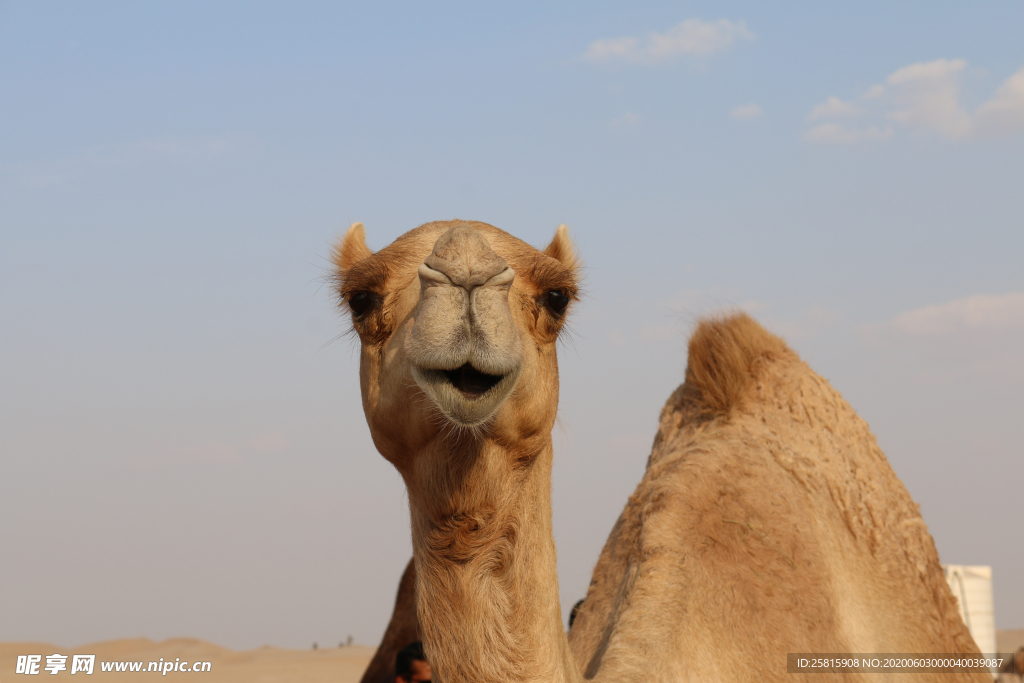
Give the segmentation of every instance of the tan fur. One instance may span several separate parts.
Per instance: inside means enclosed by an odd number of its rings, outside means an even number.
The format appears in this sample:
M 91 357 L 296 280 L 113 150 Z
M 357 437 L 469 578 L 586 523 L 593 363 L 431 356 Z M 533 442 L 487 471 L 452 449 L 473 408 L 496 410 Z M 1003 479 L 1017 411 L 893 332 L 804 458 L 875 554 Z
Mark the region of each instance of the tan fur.
M 426 224 L 397 239 L 393 244 L 354 263 L 345 259 L 345 244 L 339 249 L 339 296 L 348 307 L 359 292 L 370 292 L 379 304 L 353 321 L 362 343 L 360 374 L 364 408 L 376 447 L 401 473 L 409 491 L 417 585 L 417 600 L 424 645 L 437 678 L 450 683 L 466 681 L 556 680 L 559 664 L 571 658 L 561 625 L 550 515 L 551 432 L 557 405 L 557 365 L 555 347 L 563 316 L 553 315 L 543 304 L 546 293 L 556 289 L 572 300 L 576 295 L 574 259 L 560 247 L 556 259 L 485 223 L 455 222 Z M 518 338 L 518 381 L 497 412 L 481 426 L 471 428 L 450 422 L 417 382 L 411 359 L 427 351 L 415 341 L 418 324 L 428 330 L 455 324 L 456 307 L 438 307 L 442 321 L 424 315 L 423 291 L 431 285 L 417 269 L 434 255 L 445 258 L 453 229 L 476 231 L 515 273 L 503 311 L 512 316 Z M 470 261 L 449 272 L 474 273 L 474 264 Z M 494 311 L 501 304 L 495 294 L 487 305 Z M 473 251 L 489 262 L 479 244 Z M 555 236 L 563 248 L 568 242 Z
M 352 224 L 344 237 L 334 250 L 333 259 L 341 274 L 345 273 L 354 265 L 372 255 L 365 241 L 365 231 L 362 223 L 357 222 Z
M 694 407 L 707 416 L 727 415 L 746 398 L 762 365 L 790 353 L 783 342 L 767 332 L 748 316 L 740 315 L 730 319 L 728 323 L 707 321 L 697 327 L 689 342 L 689 361 L 685 377 L 686 383 L 694 393 Z
M 564 320 L 544 307 L 545 293 L 555 286 L 575 298 L 576 256 L 562 228 L 543 254 L 486 224 L 456 222 L 424 225 L 357 263 L 341 263 L 341 297 L 373 287 L 381 306 L 355 322 L 362 341 L 361 379 L 367 419 L 377 448 L 401 473 L 409 491 L 420 628 L 436 677 L 446 683 L 516 681 L 713 681 L 786 680 L 787 652 L 976 652 L 943 578 L 934 545 L 912 500 L 889 466 L 866 425 L 827 383 L 812 372 L 786 345 L 744 314 L 702 323 L 691 340 L 686 381 L 667 402 L 645 475 L 612 531 L 596 567 L 591 588 L 567 639 L 561 625 L 550 507 L 551 431 L 557 406 L 558 380 L 554 343 Z M 482 426 L 465 428 L 440 415 L 409 367 L 423 350 L 410 340 L 417 326 L 434 326 L 420 294 L 442 280 L 417 278 L 419 264 L 468 225 L 516 272 L 506 300 L 520 344 L 507 360 L 522 356 L 516 387 Z M 476 260 L 492 264 L 479 282 L 501 267 L 475 237 L 465 235 L 466 260 L 451 272 L 474 272 Z M 988 680 L 983 675 L 872 675 L 872 680 Z M 801 680 L 860 680 L 857 675 L 802 675 Z M 445 304 L 440 325 L 459 324 L 457 309 Z
M 563 224 L 557 228 L 555 235 L 549 245 L 544 249 L 543 253 L 557 260 L 566 268 L 575 273 L 579 267 L 578 254 L 569 234 L 567 226 Z
M 646 474 L 615 526 L 596 567 L 591 587 L 570 634 L 571 647 L 586 676 L 604 680 L 669 681 L 686 672 L 718 680 L 784 680 L 787 652 L 883 653 L 977 652 L 946 585 L 935 548 L 917 508 L 893 472 L 866 425 L 827 382 L 812 372 L 795 354 L 746 315 L 702 322 L 692 337 L 686 381 L 666 403 Z M 901 680 L 984 680 L 982 675 L 906 674 Z M 844 680 L 835 673 L 822 679 Z

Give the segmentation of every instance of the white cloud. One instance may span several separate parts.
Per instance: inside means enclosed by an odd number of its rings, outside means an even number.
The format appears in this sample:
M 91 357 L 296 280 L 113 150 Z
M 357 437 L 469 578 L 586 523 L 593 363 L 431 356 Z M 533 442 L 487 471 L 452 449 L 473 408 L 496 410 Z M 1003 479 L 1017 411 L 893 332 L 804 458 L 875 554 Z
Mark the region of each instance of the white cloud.
M 1000 296 L 978 295 L 953 300 L 943 304 L 927 306 L 902 313 L 891 320 L 888 324 L 892 331 L 907 337 L 927 337 L 944 336 L 962 332 L 996 333 L 1007 330 L 1024 329 L 1024 291 Z
M 893 127 L 889 125 L 884 127 L 874 126 L 862 129 L 853 128 L 840 123 L 829 123 L 816 126 L 805 132 L 804 141 L 816 143 L 847 144 L 869 140 L 882 140 L 887 139 L 893 135 Z
M 867 325 L 860 330 L 865 340 L 900 359 L 901 364 L 918 368 L 921 378 L 933 383 L 953 383 L 982 378 L 1019 385 L 1024 381 L 1024 291 L 1001 295 L 975 295 L 906 311 L 881 324 Z
M 730 115 L 733 119 L 740 120 L 747 120 L 759 117 L 763 114 L 762 108 L 756 104 L 751 103 L 736 107 L 730 111 Z
M 637 51 L 637 39 L 630 37 L 621 37 L 623 38 L 599 40 L 591 43 L 583 57 L 589 61 L 602 62 L 610 61 L 614 59 L 621 59 L 634 62 L 632 58 Z
M 935 130 L 945 137 L 952 139 L 965 137 L 972 132 L 971 116 L 959 105 L 960 77 L 966 65 L 965 60 L 950 60 L 940 59 L 932 62 L 915 64 L 899 69 L 887 78 L 885 91 L 879 95 L 901 108 L 886 114 L 887 118 L 906 125 Z
M 610 122 L 612 126 L 619 127 L 629 127 L 634 126 L 640 121 L 640 117 L 636 114 L 628 111 L 622 116 L 614 119 Z
M 583 55 L 587 61 L 599 62 L 622 61 L 650 65 L 669 60 L 681 55 L 702 56 L 727 49 L 738 39 L 752 40 L 754 36 L 742 22 L 733 22 L 723 19 L 712 22 L 706 22 L 699 19 L 689 19 L 662 33 L 652 32 L 644 43 L 630 36 L 594 41 Z
M 984 135 L 1005 135 L 1024 130 L 1024 67 L 1003 83 L 992 98 L 978 107 L 973 116 L 961 105 L 961 80 L 968 63 L 961 59 L 939 59 L 933 61 L 916 63 L 898 69 L 888 76 L 883 84 L 872 85 L 854 104 L 831 95 L 824 103 L 815 106 L 807 117 L 807 121 L 825 121 L 865 114 L 897 123 L 901 128 L 932 132 L 948 139 L 962 139 Z M 870 139 L 889 137 L 895 129 L 875 124 L 860 129 L 835 122 L 827 122 L 809 129 L 803 138 L 810 142 L 852 143 Z
M 856 116 L 864 112 L 863 110 L 852 103 L 843 101 L 834 96 L 830 96 L 825 102 L 815 107 L 811 112 L 807 118 L 808 122 L 824 118 L 835 118 Z
M 994 97 L 981 105 L 975 113 L 975 122 L 979 133 L 985 135 L 1011 134 L 1019 131 L 1024 130 L 1024 66 L 1005 81 L 997 91 Z

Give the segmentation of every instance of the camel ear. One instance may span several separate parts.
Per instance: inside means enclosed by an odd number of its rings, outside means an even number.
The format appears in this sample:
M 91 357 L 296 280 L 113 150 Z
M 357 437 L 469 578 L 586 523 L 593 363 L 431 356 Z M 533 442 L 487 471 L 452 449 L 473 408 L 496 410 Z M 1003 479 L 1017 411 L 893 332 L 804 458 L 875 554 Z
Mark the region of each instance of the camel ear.
M 364 259 L 372 255 L 372 251 L 367 246 L 365 240 L 365 231 L 362 223 L 356 222 L 351 225 L 344 237 L 334 248 L 333 259 L 342 276 L 353 266 Z
M 568 228 L 563 224 L 558 227 L 550 244 L 544 249 L 543 253 L 557 260 L 569 270 L 575 270 L 578 265 L 578 259 L 576 251 L 568 232 Z

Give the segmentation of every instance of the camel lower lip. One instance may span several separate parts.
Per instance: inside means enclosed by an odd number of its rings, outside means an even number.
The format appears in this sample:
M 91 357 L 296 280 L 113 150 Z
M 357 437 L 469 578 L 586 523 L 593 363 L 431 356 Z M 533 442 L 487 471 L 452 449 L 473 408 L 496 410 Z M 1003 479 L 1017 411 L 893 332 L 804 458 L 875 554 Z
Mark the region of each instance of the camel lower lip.
M 445 378 L 465 397 L 469 399 L 475 399 L 481 397 L 497 385 L 505 377 L 500 375 L 492 375 L 480 371 L 467 363 L 456 369 L 441 371 Z
M 505 375 L 495 375 L 482 372 L 468 363 L 454 369 L 430 369 L 413 366 L 413 376 L 417 384 L 449 420 L 460 425 L 471 426 L 480 425 L 488 421 L 503 404 L 514 388 L 520 373 L 520 367 L 513 367 Z

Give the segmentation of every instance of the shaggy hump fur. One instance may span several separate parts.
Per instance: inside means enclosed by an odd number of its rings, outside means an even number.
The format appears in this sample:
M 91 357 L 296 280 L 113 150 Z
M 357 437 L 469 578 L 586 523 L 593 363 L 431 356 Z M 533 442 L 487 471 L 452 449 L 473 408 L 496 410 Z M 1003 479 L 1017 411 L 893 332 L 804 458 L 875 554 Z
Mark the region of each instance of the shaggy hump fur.
M 728 318 L 703 320 L 691 337 L 689 344 L 689 358 L 685 381 L 691 390 L 691 397 L 698 412 L 713 415 L 726 415 L 743 401 L 752 387 L 760 369 L 766 364 L 783 357 L 796 357 L 781 340 L 768 332 L 746 314 L 739 314 Z

